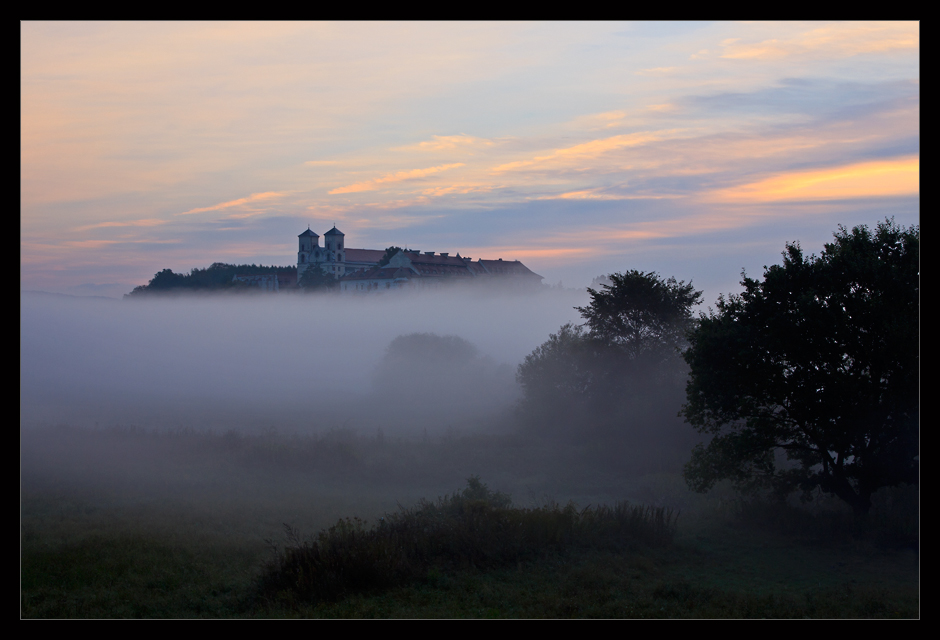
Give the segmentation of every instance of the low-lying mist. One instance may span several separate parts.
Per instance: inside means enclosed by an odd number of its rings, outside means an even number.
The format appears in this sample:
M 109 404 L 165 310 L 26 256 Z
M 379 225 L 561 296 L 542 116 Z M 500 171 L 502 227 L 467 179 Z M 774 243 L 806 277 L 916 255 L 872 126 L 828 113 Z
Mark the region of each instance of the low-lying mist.
M 307 433 L 341 428 L 370 433 L 381 429 L 386 436 L 432 434 L 451 429 L 494 429 L 520 396 L 514 373 L 520 361 L 562 324 L 580 319 L 574 307 L 586 303 L 584 291 L 547 290 L 530 293 L 456 291 L 364 297 L 333 295 L 194 296 L 132 300 L 81 298 L 35 293 L 21 293 L 21 417 L 23 425 L 134 426 L 150 429 L 276 430 Z

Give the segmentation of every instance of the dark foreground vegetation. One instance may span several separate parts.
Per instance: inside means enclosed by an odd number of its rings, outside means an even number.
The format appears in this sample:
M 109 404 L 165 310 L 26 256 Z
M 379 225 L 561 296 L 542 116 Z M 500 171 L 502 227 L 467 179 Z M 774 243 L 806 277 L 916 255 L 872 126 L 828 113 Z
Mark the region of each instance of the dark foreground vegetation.
M 57 428 L 24 431 L 21 542 L 21 616 L 31 618 L 78 617 L 818 617 L 919 617 L 918 502 L 916 485 L 876 493 L 869 523 L 860 525 L 847 507 L 822 495 L 806 505 L 739 499 L 729 486 L 718 486 L 705 496 L 688 491 L 678 470 L 633 475 L 602 462 L 587 448 L 560 451 L 536 439 L 523 444 L 501 436 L 445 436 L 416 441 L 335 432 L 319 436 L 77 429 Z M 472 480 L 464 489 L 434 502 L 420 500 L 454 489 L 473 467 L 499 483 Z M 330 588 L 323 589 L 307 570 L 315 569 Z
M 367 530 L 360 518 L 342 520 L 317 536 L 315 540 L 301 540 L 289 529 L 290 546 L 279 554 L 260 579 L 261 592 L 276 601 L 314 603 L 339 600 L 355 594 L 372 592 L 424 580 L 433 571 L 439 572 L 464 568 L 489 569 L 579 549 L 622 551 L 636 545 L 661 546 L 670 544 L 675 531 L 675 515 L 669 509 L 637 506 L 622 502 L 612 506 L 587 507 L 579 511 L 572 502 L 563 508 L 556 504 L 533 508 L 512 508 L 509 496 L 491 490 L 476 477 L 469 478 L 467 488 L 434 503 L 423 500 L 417 506 L 382 517 L 377 526 Z

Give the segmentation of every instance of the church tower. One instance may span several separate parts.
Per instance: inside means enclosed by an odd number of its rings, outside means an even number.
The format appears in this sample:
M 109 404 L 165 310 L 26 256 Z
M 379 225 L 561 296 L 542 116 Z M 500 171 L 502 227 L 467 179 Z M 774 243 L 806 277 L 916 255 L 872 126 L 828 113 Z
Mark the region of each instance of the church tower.
M 345 261 L 344 234 L 334 226 L 332 229 L 324 234 L 324 239 L 326 258 L 325 272 L 334 274 L 337 278 L 345 275 Z
M 306 231 L 299 235 L 299 244 L 297 268 L 297 272 L 298 282 L 304 271 L 312 264 L 319 263 L 322 259 L 321 250 L 319 246 L 319 236 L 308 228 Z

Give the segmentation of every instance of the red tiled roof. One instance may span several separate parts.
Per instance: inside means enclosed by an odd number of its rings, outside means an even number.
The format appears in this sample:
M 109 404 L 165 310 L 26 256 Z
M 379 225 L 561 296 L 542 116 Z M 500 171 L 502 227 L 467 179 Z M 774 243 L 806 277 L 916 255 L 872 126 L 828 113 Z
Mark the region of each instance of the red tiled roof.
M 367 262 L 378 263 L 385 254 L 385 250 L 353 249 L 349 248 L 345 250 L 345 257 L 347 262 Z
M 530 270 L 517 260 L 512 261 L 496 260 L 481 260 L 478 261 L 487 272 L 494 275 L 498 275 L 533 276 L 542 278 Z

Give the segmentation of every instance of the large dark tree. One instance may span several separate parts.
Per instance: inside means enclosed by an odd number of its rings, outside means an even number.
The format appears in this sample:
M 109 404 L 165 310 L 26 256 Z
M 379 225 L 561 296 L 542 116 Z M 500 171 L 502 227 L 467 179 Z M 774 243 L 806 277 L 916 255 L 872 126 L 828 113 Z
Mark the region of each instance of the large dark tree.
M 869 513 L 872 494 L 881 487 L 918 482 L 919 302 L 919 227 L 902 228 L 887 220 L 872 231 L 863 225 L 848 231 L 842 226 L 820 256 L 805 257 L 798 244 L 787 244 L 782 264 L 765 268 L 763 282 L 743 276 L 744 293 L 719 299 L 716 311 L 702 316 L 684 356 L 691 369 L 683 415 L 700 432 L 714 435 L 708 446 L 697 445 L 684 474 L 691 488 L 705 492 L 721 479 L 730 479 L 741 489 L 773 488 L 781 498 L 797 488 L 806 496 L 817 487 L 846 501 L 860 517 Z

